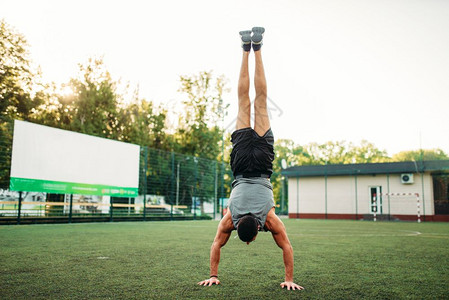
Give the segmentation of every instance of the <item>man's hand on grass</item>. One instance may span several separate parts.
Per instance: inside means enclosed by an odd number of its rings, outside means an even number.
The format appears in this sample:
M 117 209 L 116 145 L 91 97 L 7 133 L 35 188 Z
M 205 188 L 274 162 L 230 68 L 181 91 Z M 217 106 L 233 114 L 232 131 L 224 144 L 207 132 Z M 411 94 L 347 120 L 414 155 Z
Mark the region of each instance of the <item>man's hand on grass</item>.
M 304 287 L 298 285 L 293 282 L 289 281 L 285 281 L 280 284 L 282 288 L 286 287 L 288 291 L 289 290 L 304 290 Z
M 212 278 L 199 282 L 198 281 L 198 285 L 207 286 L 212 286 L 214 284 L 218 285 L 219 283 L 220 285 L 220 281 L 215 277 L 210 277 Z

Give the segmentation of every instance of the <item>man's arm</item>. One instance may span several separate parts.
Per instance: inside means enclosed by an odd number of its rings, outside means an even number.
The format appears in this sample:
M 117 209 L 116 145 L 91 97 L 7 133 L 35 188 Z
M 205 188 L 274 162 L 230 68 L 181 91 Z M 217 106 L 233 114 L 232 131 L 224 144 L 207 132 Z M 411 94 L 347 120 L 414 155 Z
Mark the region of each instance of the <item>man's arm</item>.
M 267 228 L 272 234 L 273 238 L 278 246 L 282 249 L 283 253 L 283 258 L 285 269 L 285 281 L 280 284 L 282 288 L 286 287 L 289 291 L 291 289 L 294 290 L 296 289 L 301 290 L 305 288 L 296 284 L 293 281 L 294 260 L 293 249 L 287 235 L 285 227 L 283 223 L 277 216 L 274 212 L 274 207 L 268 214 L 266 224 Z
M 229 209 L 228 212 L 223 218 L 220 222 L 218 227 L 217 232 L 211 247 L 210 256 L 210 278 L 197 283 L 200 285 L 209 286 L 216 284 L 220 284 L 220 281 L 218 279 L 218 267 L 220 259 L 221 248 L 226 244 L 229 238 L 234 227 L 231 216 Z

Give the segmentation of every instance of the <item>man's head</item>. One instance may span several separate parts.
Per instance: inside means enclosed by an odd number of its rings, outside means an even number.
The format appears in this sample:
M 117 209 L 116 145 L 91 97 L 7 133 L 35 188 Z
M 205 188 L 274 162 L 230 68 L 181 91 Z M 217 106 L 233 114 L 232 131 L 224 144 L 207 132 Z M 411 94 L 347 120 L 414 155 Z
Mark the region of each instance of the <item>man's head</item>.
M 237 229 L 238 235 L 240 239 L 248 244 L 254 240 L 257 234 L 259 229 L 259 225 L 256 219 L 251 215 L 245 215 L 245 216 L 241 218 L 238 224 Z

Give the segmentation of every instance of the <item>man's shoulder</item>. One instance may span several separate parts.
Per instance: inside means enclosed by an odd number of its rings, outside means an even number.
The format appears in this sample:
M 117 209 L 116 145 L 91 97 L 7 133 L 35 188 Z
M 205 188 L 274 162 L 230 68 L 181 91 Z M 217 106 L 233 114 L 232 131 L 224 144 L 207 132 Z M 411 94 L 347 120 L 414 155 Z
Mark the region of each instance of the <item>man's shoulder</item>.
M 229 209 L 228 211 L 225 215 L 221 220 L 219 226 L 219 230 L 224 233 L 229 233 L 235 229 L 232 219 L 231 213 Z
M 266 230 L 271 232 L 274 233 L 278 233 L 283 227 L 284 229 L 283 223 L 275 213 L 275 207 L 271 208 L 267 215 L 265 226 Z

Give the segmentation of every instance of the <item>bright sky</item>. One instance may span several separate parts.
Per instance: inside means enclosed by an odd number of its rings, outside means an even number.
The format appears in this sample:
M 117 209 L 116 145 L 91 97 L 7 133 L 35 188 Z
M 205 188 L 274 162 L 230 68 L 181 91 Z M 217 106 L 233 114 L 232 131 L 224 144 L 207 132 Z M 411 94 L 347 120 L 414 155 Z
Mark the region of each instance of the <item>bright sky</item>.
M 236 114 L 236 87 L 240 65 L 241 52 L 238 31 L 258 26 L 266 27 L 263 50 L 272 117 L 272 127 L 276 138 L 289 138 L 302 145 L 314 142 L 345 140 L 358 144 L 363 138 L 392 154 L 405 150 L 440 148 L 449 154 L 449 0 L 318 0 L 242 1 L 180 0 L 150 1 L 124 0 L 116 1 L 0 0 L 0 17 L 25 35 L 29 43 L 33 61 L 41 66 L 45 80 L 60 83 L 66 82 L 77 73 L 77 64 L 86 62 L 88 57 L 103 55 L 108 69 L 115 78 L 140 87 L 140 96 L 158 103 L 162 102 L 171 107 L 181 105 L 180 96 L 177 92 L 179 75 L 192 75 L 204 70 L 213 70 L 215 75 L 224 74 L 229 80 L 230 93 L 225 95 L 224 102 L 232 104 L 225 125 L 231 124 Z

